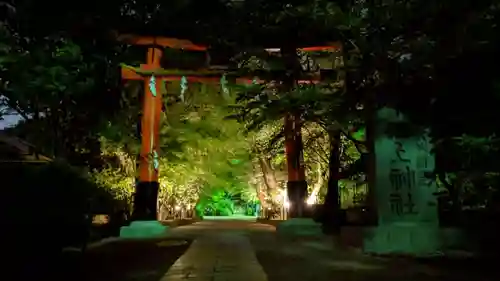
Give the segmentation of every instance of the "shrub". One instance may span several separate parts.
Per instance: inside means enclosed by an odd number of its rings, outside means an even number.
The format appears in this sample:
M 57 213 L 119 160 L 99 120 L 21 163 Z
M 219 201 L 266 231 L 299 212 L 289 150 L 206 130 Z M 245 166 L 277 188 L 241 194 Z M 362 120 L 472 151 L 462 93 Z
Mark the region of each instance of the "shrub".
M 64 247 L 82 245 L 87 241 L 93 212 L 110 212 L 116 203 L 108 192 L 99 187 L 83 173 L 77 169 L 61 163 L 54 162 L 46 164 L 30 164 L 24 163 L 4 165 L 0 168 L 5 176 L 3 180 L 7 183 L 4 187 L 4 193 L 8 199 L 4 205 L 5 210 L 0 214 L 3 222 L 7 224 L 7 231 L 12 239 L 20 243 L 20 247 L 34 250 L 59 251 Z

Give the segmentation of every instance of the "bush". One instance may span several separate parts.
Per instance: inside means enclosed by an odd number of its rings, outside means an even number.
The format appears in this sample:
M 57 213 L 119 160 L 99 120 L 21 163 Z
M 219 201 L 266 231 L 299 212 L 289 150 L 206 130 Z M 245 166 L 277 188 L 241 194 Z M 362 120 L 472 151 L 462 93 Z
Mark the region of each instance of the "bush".
M 204 197 L 203 197 L 199 201 L 196 206 L 196 210 L 198 217 L 209 216 L 231 216 L 234 212 L 234 203 L 232 200 L 225 198 Z
M 6 186 L 4 187 L 6 198 L 5 210 L 0 214 L 3 222 L 7 224 L 7 231 L 12 239 L 17 242 L 16 246 L 32 252 L 37 251 L 52 251 L 57 252 L 68 246 L 80 246 L 85 244 L 88 238 L 92 215 L 96 211 L 109 211 L 113 209 L 115 203 L 110 195 L 104 190 L 98 187 L 81 172 L 76 169 L 64 164 L 54 162 L 47 164 L 28 164 L 22 163 L 5 165 L 0 168 L 5 177 Z

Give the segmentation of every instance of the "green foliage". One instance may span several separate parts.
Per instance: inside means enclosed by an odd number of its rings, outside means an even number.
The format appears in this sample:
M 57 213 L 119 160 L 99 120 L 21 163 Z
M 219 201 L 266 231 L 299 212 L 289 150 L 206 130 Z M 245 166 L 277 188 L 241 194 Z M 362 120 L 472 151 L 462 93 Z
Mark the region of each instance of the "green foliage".
M 34 228 L 40 228 L 44 230 L 41 236 L 44 240 L 43 245 L 35 245 L 36 249 L 43 247 L 53 247 L 52 250 L 68 246 L 80 245 L 86 240 L 93 214 L 111 213 L 119 204 L 107 190 L 96 185 L 85 172 L 62 163 L 55 163 L 43 164 L 9 163 L 9 166 L 2 165 L 4 185 L 4 195 L 9 199 L 4 202 L 1 214 L 3 223 L 14 226 L 6 229 L 8 237 L 15 237 L 15 241 L 23 241 L 23 245 L 32 245 L 29 238 Z
M 134 177 L 128 177 L 123 175 L 119 170 L 110 168 L 106 168 L 98 171 L 93 171 L 91 174 L 91 178 L 95 183 L 99 187 L 104 189 L 112 195 L 115 199 L 124 201 L 130 203 L 134 189 L 135 181 Z
M 205 216 L 203 215 L 214 216 L 228 216 L 233 214 L 235 210 L 235 202 L 230 198 L 228 193 L 223 189 L 212 189 L 212 194 L 202 196 L 196 206 L 197 211 L 199 216 Z
M 40 38 L 31 37 L 20 27 L 15 29 L 8 26 L 0 26 L 0 37 L 10 44 L 0 46 L 0 86 L 2 106 L 6 107 L 23 118 L 22 124 L 11 131 L 37 146 L 46 155 L 62 158 L 77 166 L 88 165 L 93 168 L 100 165 L 98 139 L 97 133 L 105 120 L 113 114 L 119 99 L 112 100 L 110 87 L 118 73 L 108 73 L 106 64 L 113 62 L 112 48 L 98 51 L 91 46 L 81 44 L 63 34 L 54 34 Z
M 160 181 L 164 186 L 169 187 L 171 194 L 183 194 L 179 199 L 186 196 L 194 201 L 184 203 L 195 203 L 198 195 L 211 195 L 213 188 L 226 190 L 232 192 L 247 188 L 249 168 L 249 142 L 237 122 L 225 118 L 229 110 L 224 104 L 216 101 L 220 97 L 218 91 L 208 89 L 196 91 L 196 85 L 190 85 L 194 89 L 187 98 L 192 102 L 185 104 L 172 104 L 168 106 L 165 120 L 162 130 L 162 145 L 165 157 L 162 161 L 163 174 Z

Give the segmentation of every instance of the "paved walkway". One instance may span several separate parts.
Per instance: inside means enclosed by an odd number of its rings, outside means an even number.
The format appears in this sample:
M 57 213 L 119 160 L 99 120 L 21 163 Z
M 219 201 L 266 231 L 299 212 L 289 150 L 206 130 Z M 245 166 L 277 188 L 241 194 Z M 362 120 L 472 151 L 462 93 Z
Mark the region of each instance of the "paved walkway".
M 257 259 L 254 253 L 251 243 L 244 233 L 228 230 L 224 232 L 208 232 L 203 235 L 199 235 L 185 254 L 175 262 L 164 277 L 159 281 L 177 281 L 181 280 L 200 281 L 267 281 L 267 277 Z M 197 227 L 196 223 L 193 227 Z M 197 223 L 202 225 L 204 223 Z

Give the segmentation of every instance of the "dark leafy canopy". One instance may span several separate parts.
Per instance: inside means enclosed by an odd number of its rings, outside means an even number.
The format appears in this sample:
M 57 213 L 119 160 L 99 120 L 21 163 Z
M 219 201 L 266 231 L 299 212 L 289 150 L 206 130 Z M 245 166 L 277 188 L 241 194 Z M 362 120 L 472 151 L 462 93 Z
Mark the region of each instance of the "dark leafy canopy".
M 71 36 L 71 25 L 53 25 L 55 16 L 51 19 L 44 18 L 44 7 L 38 7 L 38 2 L 16 1 L 15 17 L 9 18 L 1 28 L 2 41 L 9 42 L 1 50 L 0 70 L 3 78 L 1 88 L 4 103 L 23 117 L 26 121 L 19 133 L 42 149 L 45 154 L 66 158 L 73 163 L 94 165 L 100 152 L 97 140 L 97 131 L 104 120 L 111 117 L 119 102 L 117 97 L 118 74 L 113 66 L 117 64 L 116 58 L 117 48 L 113 45 L 107 45 L 98 40 L 88 40 Z M 49 128 L 42 137 L 35 128 Z
M 20 27 L 22 32 L 42 37 L 46 35 L 62 32 L 70 34 L 83 40 L 103 39 L 110 36 L 113 30 L 121 32 L 187 38 L 195 40 L 206 37 L 206 34 L 215 34 L 215 31 L 223 27 L 229 17 L 228 12 L 228 1 L 209 0 L 205 1 L 199 0 L 151 1 L 117 0 L 105 1 L 89 1 L 74 3 L 63 3 L 56 1 L 39 1 L 25 0 L 23 1 L 16 1 L 15 5 L 17 12 L 16 22 Z
M 479 133 L 493 130 L 484 121 L 492 118 L 493 109 L 498 102 L 498 69 L 493 65 L 498 57 L 498 26 L 494 23 L 498 18 L 499 7 L 498 1 L 445 1 L 433 2 L 411 1 L 384 1 L 368 2 L 362 5 L 366 10 L 358 27 L 351 47 L 359 51 L 359 58 L 355 54 L 348 81 L 351 93 L 362 92 L 365 97 L 371 93 L 377 95 L 378 104 L 393 106 L 410 114 L 413 120 L 422 123 L 437 126 L 435 131 L 443 133 L 454 128 L 458 134 L 464 132 Z M 481 122 L 483 126 L 475 126 Z

